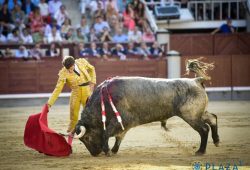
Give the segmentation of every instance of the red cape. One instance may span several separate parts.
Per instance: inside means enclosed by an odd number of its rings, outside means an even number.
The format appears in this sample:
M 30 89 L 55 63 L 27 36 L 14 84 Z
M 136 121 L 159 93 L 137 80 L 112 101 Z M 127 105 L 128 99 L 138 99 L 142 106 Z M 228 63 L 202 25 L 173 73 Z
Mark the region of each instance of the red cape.
M 41 113 L 30 115 L 26 124 L 24 135 L 24 141 L 25 145 L 38 151 L 48 155 L 57 156 L 67 156 L 71 154 L 72 152 L 71 145 L 67 143 L 67 142 L 64 137 L 58 134 L 54 131 L 48 128 L 47 116 L 49 111 L 48 109 L 48 105 L 46 104 L 43 108 Z

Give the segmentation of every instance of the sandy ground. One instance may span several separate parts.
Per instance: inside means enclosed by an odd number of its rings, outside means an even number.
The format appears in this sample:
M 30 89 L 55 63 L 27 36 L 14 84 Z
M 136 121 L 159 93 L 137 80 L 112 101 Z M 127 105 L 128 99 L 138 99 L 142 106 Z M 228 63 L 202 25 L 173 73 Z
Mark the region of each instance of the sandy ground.
M 250 102 L 210 102 L 208 111 L 218 114 L 219 132 L 221 140 L 220 148 L 213 145 L 210 132 L 206 156 L 195 156 L 194 153 L 197 149 L 199 145 L 199 137 L 196 131 L 195 131 L 180 118 L 174 117 L 168 120 L 168 125 L 169 131 L 167 132 L 160 128 L 160 123 L 157 122 L 137 127 L 129 131 L 122 143 L 118 154 L 110 157 L 103 155 L 96 157 L 92 157 L 82 143 L 78 140 L 74 140 L 73 145 L 73 154 L 68 157 L 53 157 L 44 155 L 26 147 L 23 143 L 23 134 L 26 121 L 30 114 L 40 112 L 41 106 L 37 107 L 22 107 L 0 108 L 0 169 L 34 169 L 36 170 L 45 169 L 131 169 L 136 170 L 147 169 L 153 169 L 157 170 L 166 169 L 193 169 L 192 165 L 195 162 L 200 162 L 204 170 L 206 165 L 212 169 L 213 165 L 215 170 L 230 165 L 229 169 L 250 169 Z M 59 132 L 65 132 L 68 121 L 68 106 L 63 105 L 61 106 L 54 106 L 49 113 L 49 126 L 53 129 Z M 113 138 L 110 142 L 110 147 L 114 144 Z

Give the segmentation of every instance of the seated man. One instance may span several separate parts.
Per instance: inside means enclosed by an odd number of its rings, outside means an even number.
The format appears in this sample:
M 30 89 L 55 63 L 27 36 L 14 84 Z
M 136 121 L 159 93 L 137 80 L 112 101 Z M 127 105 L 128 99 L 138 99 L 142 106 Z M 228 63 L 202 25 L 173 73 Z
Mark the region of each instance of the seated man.
M 117 30 L 115 35 L 113 36 L 112 41 L 115 43 L 126 43 L 128 40 L 128 36 L 127 35 L 123 33 L 122 29 L 121 28 Z
M 98 49 L 97 50 L 96 44 L 97 43 L 93 42 L 92 41 L 91 46 L 87 51 L 87 52 L 90 57 L 95 57 L 100 58 L 101 56 Z
M 232 20 L 229 18 L 228 17 L 226 24 L 221 25 L 220 28 L 215 29 L 211 34 L 213 35 L 218 32 L 225 33 L 234 33 L 235 31 L 235 30 L 232 24 Z
M 158 43 L 155 41 L 150 49 L 150 52 L 154 59 L 155 58 L 161 58 L 163 55 L 163 51 L 160 47 Z
M 48 50 L 46 50 L 45 55 L 48 57 L 56 57 L 60 56 L 60 52 L 59 51 L 56 47 L 56 44 L 55 43 L 51 43 L 51 44 Z
M 108 59 L 109 56 L 110 58 L 111 54 L 111 50 L 109 48 L 109 44 L 106 42 L 104 42 L 102 46 L 102 48 L 100 48 L 99 53 L 100 51 L 100 55 L 105 59 Z
M 119 60 L 126 60 L 126 56 L 127 52 L 121 44 L 117 44 L 114 48 L 112 48 L 111 52 L 112 50 L 112 55 L 117 56 L 121 59 Z
M 29 52 L 26 48 L 26 47 L 21 45 L 17 51 L 16 50 L 15 57 L 17 58 L 21 58 L 26 59 L 30 58 Z

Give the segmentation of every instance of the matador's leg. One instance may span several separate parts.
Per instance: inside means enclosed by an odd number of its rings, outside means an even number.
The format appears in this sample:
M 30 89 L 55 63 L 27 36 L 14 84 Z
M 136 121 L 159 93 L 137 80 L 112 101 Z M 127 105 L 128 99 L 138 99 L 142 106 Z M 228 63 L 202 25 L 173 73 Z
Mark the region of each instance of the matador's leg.
M 71 96 L 70 99 L 70 121 L 69 126 L 67 132 L 72 132 L 75 128 L 76 125 L 78 121 L 79 109 L 80 109 L 81 97 L 81 90 L 79 89 L 77 90 L 72 90 Z

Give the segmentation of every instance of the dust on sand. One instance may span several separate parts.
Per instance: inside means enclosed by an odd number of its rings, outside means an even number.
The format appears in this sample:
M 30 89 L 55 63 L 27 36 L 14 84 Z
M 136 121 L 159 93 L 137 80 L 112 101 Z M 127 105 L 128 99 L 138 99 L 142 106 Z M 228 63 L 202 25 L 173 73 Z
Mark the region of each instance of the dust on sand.
M 219 131 L 221 142 L 219 147 L 215 147 L 212 142 L 210 130 L 207 152 L 204 156 L 195 156 L 194 152 L 198 149 L 200 140 L 197 132 L 194 130 L 180 118 L 174 117 L 168 120 L 167 125 L 169 129 L 167 132 L 160 128 L 160 123 L 158 122 L 140 126 L 132 129 L 128 132 L 117 155 L 107 157 L 103 154 L 97 157 L 92 157 L 82 143 L 78 140 L 74 140 L 73 145 L 73 154 L 68 157 L 53 157 L 41 154 L 27 147 L 23 144 L 23 135 L 25 124 L 29 115 L 33 113 L 38 113 L 42 107 L 22 107 L 0 108 L 0 169 L 34 169 L 38 170 L 43 169 L 131 169 L 136 170 L 147 169 L 154 169 L 158 170 L 165 169 L 192 169 L 193 162 L 200 162 L 204 170 L 206 165 L 210 165 L 211 170 L 214 164 L 214 169 L 219 169 L 221 164 L 224 168 L 230 163 L 230 170 L 236 167 L 239 169 L 250 169 L 250 102 L 210 102 L 208 110 L 218 115 Z M 55 105 L 49 113 L 49 127 L 59 132 L 65 132 L 68 121 L 68 106 L 62 105 Z M 114 144 L 114 138 L 110 142 L 110 148 Z

